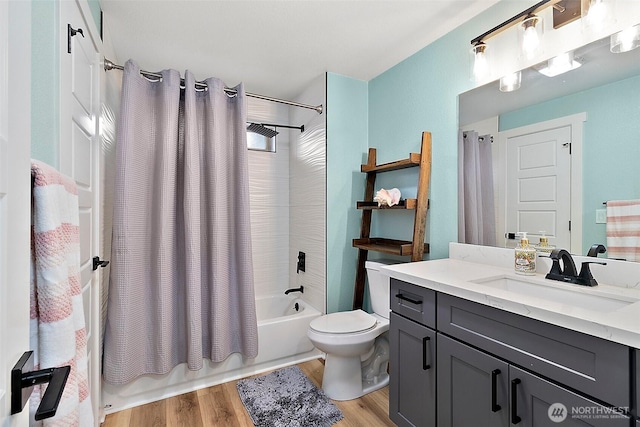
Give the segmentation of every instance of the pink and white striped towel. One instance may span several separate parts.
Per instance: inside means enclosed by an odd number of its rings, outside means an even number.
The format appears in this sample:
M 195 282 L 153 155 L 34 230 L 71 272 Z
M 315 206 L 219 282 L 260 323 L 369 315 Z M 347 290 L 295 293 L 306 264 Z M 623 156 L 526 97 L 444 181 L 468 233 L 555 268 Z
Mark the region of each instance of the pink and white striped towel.
M 607 218 L 606 229 L 608 257 L 625 259 L 629 261 L 640 261 L 640 200 L 607 201 Z
M 71 365 L 71 370 L 55 416 L 41 421 L 44 426 L 94 426 L 88 379 L 87 344 L 80 275 L 79 213 L 77 188 L 74 180 L 61 174 L 49 165 L 32 160 L 31 169 L 33 183 L 32 204 L 31 273 L 30 344 L 35 356 L 36 369 Z M 34 426 L 34 414 L 45 388 L 44 384 L 35 388 L 31 398 L 31 421 Z

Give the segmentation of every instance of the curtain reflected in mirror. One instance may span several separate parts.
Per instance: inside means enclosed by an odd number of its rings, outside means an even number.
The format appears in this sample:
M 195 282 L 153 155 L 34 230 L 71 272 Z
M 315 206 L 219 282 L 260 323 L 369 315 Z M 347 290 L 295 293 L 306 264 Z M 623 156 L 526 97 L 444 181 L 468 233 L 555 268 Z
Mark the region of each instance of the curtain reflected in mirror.
M 459 242 L 465 243 L 496 246 L 496 224 L 494 202 L 494 191 L 492 157 L 491 147 L 492 139 L 490 135 L 479 136 L 474 130 L 459 133 L 458 162 L 458 189 L 459 201 L 458 232 Z

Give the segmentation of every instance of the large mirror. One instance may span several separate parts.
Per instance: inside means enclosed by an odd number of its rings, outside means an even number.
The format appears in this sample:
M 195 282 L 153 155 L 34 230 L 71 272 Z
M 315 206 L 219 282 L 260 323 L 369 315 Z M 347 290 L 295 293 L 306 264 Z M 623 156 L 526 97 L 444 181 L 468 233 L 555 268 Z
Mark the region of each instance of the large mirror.
M 606 201 L 640 199 L 640 48 L 624 53 L 610 53 L 609 37 L 582 47 L 574 52 L 574 59 L 582 64 L 579 68 L 553 77 L 547 77 L 538 71 L 546 63 L 522 71 L 520 89 L 510 92 L 501 92 L 497 81 L 461 94 L 459 98 L 459 124 L 462 131 L 476 130 L 480 136 L 490 134 L 493 169 L 496 246 L 512 247 L 515 242 L 506 233 L 529 231 L 531 243 L 536 244 L 543 230 L 550 242 L 578 254 L 585 254 L 593 244 L 606 244 Z M 522 169 L 550 166 L 553 162 L 557 168 L 539 168 L 539 175 L 521 177 Z M 539 212 L 531 212 L 532 205 L 542 207 Z M 564 163 L 558 157 L 567 155 L 569 160 Z M 524 197 L 529 204 L 518 205 Z M 569 129 L 564 133 L 556 133 L 563 128 Z

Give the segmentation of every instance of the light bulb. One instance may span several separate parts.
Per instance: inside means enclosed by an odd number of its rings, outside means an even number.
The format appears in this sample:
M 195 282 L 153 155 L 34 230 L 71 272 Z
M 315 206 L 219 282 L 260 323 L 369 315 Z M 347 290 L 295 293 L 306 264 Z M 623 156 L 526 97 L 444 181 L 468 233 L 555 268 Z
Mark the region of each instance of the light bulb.
M 520 88 L 521 84 L 521 72 L 519 71 L 514 73 L 503 76 L 500 80 L 500 84 L 499 89 L 502 92 L 509 92 L 514 91 Z
M 596 30 L 600 30 L 603 26 L 607 16 L 607 6 L 604 0 L 590 0 L 589 6 L 586 19 L 587 23 L 591 27 Z
M 524 20 L 522 24 L 523 29 L 522 44 L 522 48 L 525 55 L 529 59 L 535 56 L 540 45 L 540 37 L 539 30 L 535 27 L 539 20 L 535 15 Z
M 635 26 L 628 28 L 618 33 L 612 35 L 610 41 L 610 48 L 611 52 L 616 53 L 622 53 L 630 51 L 640 46 L 640 24 Z
M 570 51 L 549 59 L 547 67 L 540 69 L 539 72 L 549 77 L 553 77 L 575 69 L 581 66 L 582 64 L 574 59 L 574 52 Z
M 485 78 L 488 73 L 489 69 L 488 62 L 486 56 L 486 46 L 484 43 L 480 43 L 472 48 L 473 61 L 473 76 L 476 81 L 480 81 Z

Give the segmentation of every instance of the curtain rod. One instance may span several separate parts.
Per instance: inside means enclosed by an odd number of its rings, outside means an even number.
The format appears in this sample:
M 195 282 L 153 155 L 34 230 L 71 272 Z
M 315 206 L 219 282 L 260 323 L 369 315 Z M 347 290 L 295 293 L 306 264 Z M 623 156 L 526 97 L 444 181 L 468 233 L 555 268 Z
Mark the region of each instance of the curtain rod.
M 264 100 L 293 106 L 297 107 L 315 110 L 319 114 L 323 114 L 323 105 L 314 106 L 267 96 L 253 93 L 245 92 L 246 96 Z M 104 57 L 104 70 L 107 71 L 115 69 L 120 70 L 124 70 L 124 67 L 116 64 Z M 147 77 L 156 78 L 160 78 L 163 76 L 159 73 L 140 70 L 140 74 L 141 74 Z M 204 89 L 208 86 L 200 81 L 195 83 L 196 88 Z M 236 89 L 224 88 L 225 92 L 230 95 L 233 95 L 237 93 Z M 184 79 L 181 79 L 181 84 L 184 84 Z

